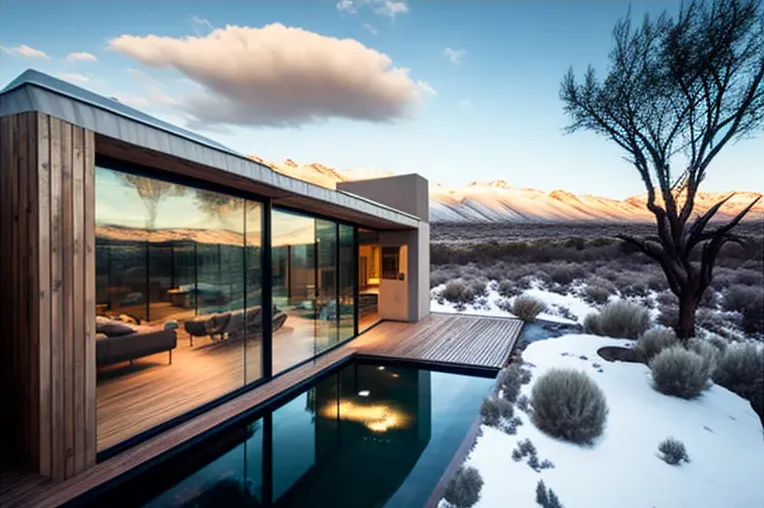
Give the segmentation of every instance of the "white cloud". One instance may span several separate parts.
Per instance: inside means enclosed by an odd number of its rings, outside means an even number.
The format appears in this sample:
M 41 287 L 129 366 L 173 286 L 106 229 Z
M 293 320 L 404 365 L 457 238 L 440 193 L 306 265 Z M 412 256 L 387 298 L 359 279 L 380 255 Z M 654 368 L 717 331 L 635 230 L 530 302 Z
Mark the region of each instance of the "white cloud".
M 408 5 L 404 2 L 400 1 L 391 1 L 387 0 L 389 1 L 382 2 L 380 6 L 374 8 L 374 12 L 379 15 L 386 16 L 394 19 L 396 15 L 401 14 L 408 13 L 409 11 Z
M 373 35 L 377 35 L 378 33 L 378 29 L 372 25 L 368 23 L 363 24 L 364 29 L 365 28 Z
M 97 61 L 97 57 L 89 52 L 70 52 L 66 58 L 67 62 L 84 61 Z
M 3 51 L 15 57 L 39 58 L 46 59 L 50 59 L 44 52 L 30 47 L 24 44 L 14 47 L 10 47 L 0 46 L 0 51 Z
M 336 5 L 337 10 L 341 12 L 356 13 L 357 11 L 356 4 L 356 0 L 340 0 Z
M 471 101 L 469 98 L 465 98 L 458 101 L 458 106 L 461 108 L 467 108 L 471 106 Z
M 434 92 L 428 84 L 410 78 L 408 69 L 396 67 L 388 56 L 351 39 L 340 39 L 278 24 L 272 24 L 261 28 L 231 26 L 214 30 L 205 37 L 174 38 L 153 35 L 143 36 L 123 35 L 109 41 L 110 48 L 124 54 L 149 67 L 174 69 L 202 86 L 203 90 L 176 101 L 175 106 L 190 114 L 198 123 L 251 125 L 294 126 L 337 117 L 377 122 L 409 117 L 422 102 L 423 97 Z
M 410 10 L 407 1 L 401 0 L 396 1 L 388 0 L 340 0 L 336 5 L 337 10 L 344 13 L 356 14 L 361 7 L 369 7 L 375 14 L 388 17 L 394 19 L 396 15 L 408 13 Z
M 208 33 L 215 29 L 212 24 L 208 19 L 195 15 L 190 15 L 189 19 L 195 31 L 196 35 L 201 35 L 205 32 Z
M 462 49 L 453 49 L 448 47 L 443 51 L 443 55 L 444 55 L 453 63 L 457 64 L 461 63 L 464 58 L 467 54 L 467 51 Z
M 55 76 L 62 80 L 67 81 L 79 85 L 83 85 L 90 84 L 93 80 L 89 77 L 85 75 L 77 73 L 57 73 Z

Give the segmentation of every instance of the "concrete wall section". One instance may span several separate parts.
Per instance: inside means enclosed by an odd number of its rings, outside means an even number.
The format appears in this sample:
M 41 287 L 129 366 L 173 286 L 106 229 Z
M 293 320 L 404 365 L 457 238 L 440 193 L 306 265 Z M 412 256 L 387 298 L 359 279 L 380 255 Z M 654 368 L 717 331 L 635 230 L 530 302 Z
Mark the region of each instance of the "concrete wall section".
M 418 277 L 418 281 L 413 289 L 416 295 L 418 301 L 417 320 L 421 320 L 430 314 L 430 228 L 429 223 L 420 223 L 417 233 L 417 245 L 418 251 L 416 257 L 412 256 L 413 260 L 417 265 L 416 273 Z
M 404 175 L 348 182 L 338 182 L 336 186 L 338 190 L 357 195 L 414 216 L 425 222 L 429 222 L 429 196 L 427 180 L 417 174 Z

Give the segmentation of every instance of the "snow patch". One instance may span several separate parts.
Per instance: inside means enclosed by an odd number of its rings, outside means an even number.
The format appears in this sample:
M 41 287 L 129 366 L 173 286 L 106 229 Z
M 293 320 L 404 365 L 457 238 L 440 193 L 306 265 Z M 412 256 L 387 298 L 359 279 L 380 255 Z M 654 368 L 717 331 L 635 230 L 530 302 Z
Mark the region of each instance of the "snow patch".
M 764 507 L 764 491 L 761 487 L 761 473 L 764 469 L 764 442 L 760 420 L 746 400 L 715 384 L 697 399 L 689 401 L 663 395 L 653 389 L 648 368 L 642 364 L 603 361 L 596 353 L 603 346 L 632 346 L 634 342 L 586 335 L 567 335 L 530 344 L 523 354 L 523 359 L 532 365 L 533 380 L 521 390 L 528 396 L 536 379 L 551 367 L 566 367 L 586 371 L 605 392 L 610 412 L 604 433 L 592 447 L 581 447 L 548 436 L 537 429 L 526 414 L 516 409 L 515 413 L 524 421 L 514 436 L 486 427 L 466 463 L 479 469 L 484 482 L 477 508 L 512 506 L 535 507 L 535 488 L 540 479 L 557 494 L 565 508 L 589 507 L 679 508 Z M 549 459 L 555 466 L 537 473 L 524 462 L 515 462 L 510 455 L 518 442 L 527 438 L 536 446 L 540 460 Z M 659 443 L 668 437 L 674 437 L 685 444 L 691 462 L 680 466 L 669 466 L 657 456 Z

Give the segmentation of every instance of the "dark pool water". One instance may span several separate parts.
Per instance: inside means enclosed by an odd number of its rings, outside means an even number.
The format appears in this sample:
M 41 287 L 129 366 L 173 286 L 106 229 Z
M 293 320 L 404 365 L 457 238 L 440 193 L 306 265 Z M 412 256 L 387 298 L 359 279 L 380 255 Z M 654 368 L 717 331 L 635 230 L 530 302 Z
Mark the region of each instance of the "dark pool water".
M 119 488 L 118 497 L 114 491 L 88 503 L 103 506 L 115 502 L 123 506 L 223 508 L 239 506 L 310 507 L 418 507 L 425 503 L 466 435 L 477 414 L 481 402 L 491 389 L 493 379 L 395 366 L 359 363 L 350 365 L 323 379 L 280 407 L 262 413 L 253 420 L 230 427 L 202 446 L 190 450 Z
M 568 324 L 549 321 L 538 320 L 529 323 L 525 323 L 518 339 L 519 343 L 526 345 L 536 341 L 559 337 L 563 335 L 570 334 L 582 333 L 582 327 L 577 324 Z

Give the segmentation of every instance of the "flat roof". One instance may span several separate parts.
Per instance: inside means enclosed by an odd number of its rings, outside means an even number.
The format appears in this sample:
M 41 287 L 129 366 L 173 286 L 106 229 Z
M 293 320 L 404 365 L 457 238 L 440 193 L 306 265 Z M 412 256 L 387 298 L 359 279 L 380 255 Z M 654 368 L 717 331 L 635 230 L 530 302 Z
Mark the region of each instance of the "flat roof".
M 0 92 L 0 116 L 32 112 L 43 113 L 94 132 L 96 136 L 96 153 L 228 186 L 272 198 L 274 206 L 282 206 L 378 228 L 404 229 L 417 227 L 421 221 L 417 217 L 353 194 L 326 188 L 276 172 L 271 168 L 208 138 L 158 119 L 114 99 L 106 97 L 33 69 L 29 69 L 21 74 Z

